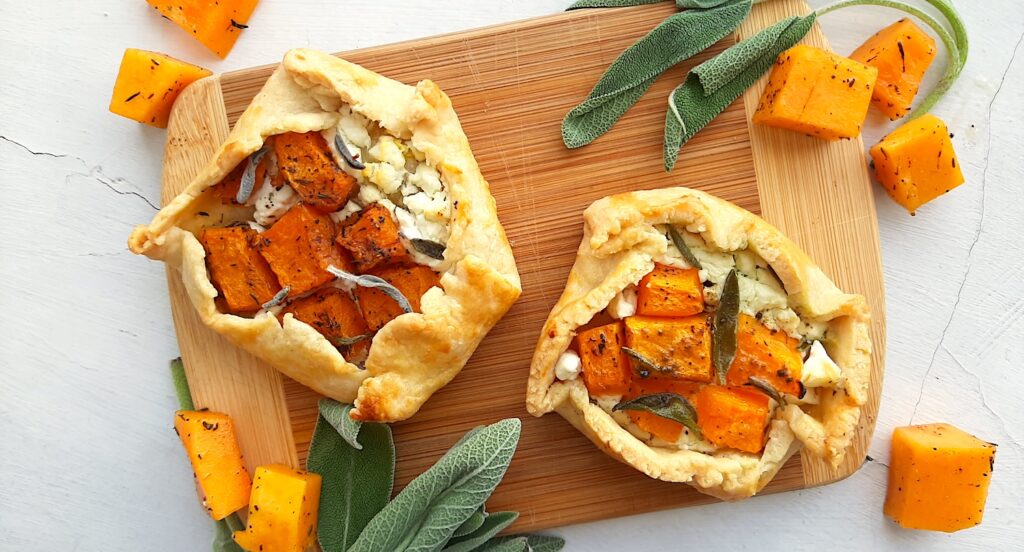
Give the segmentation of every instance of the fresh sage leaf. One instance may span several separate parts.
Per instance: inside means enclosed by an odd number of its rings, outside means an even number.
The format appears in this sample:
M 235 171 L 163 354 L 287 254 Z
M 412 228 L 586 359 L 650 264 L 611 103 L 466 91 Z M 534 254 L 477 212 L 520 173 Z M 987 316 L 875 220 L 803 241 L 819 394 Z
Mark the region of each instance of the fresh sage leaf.
M 184 368 L 182 359 L 179 357 L 171 361 L 170 368 L 176 396 L 179 404 L 180 410 L 194 410 L 195 408 L 189 385 Z
M 269 300 L 261 305 L 261 309 L 269 309 L 281 303 L 287 297 L 291 290 L 290 286 L 285 286 Z
M 438 550 L 450 540 L 453 533 L 487 500 L 506 472 L 519 439 L 521 424 L 520 419 L 510 418 L 480 429 L 444 455 L 436 464 L 414 480 L 377 515 L 369 523 L 349 550 L 354 552 Z
M 530 548 L 528 538 L 523 536 L 507 537 L 501 537 L 493 539 L 475 550 L 474 552 L 529 552 Z
M 626 7 L 659 3 L 666 0 L 579 0 L 568 7 L 566 11 L 589 8 L 603 8 Z
M 212 545 L 213 552 L 245 552 L 233 539 L 233 535 L 234 531 L 245 529 L 237 514 L 231 514 L 226 518 L 215 522 L 215 536 Z
M 754 387 L 763 392 L 771 398 L 776 401 L 777 404 L 782 405 L 786 404 L 782 396 L 775 387 L 771 385 L 768 381 L 757 377 L 748 377 L 748 385 Z
M 368 423 L 363 425 L 358 432 L 362 447 L 357 450 L 324 415 L 335 417 L 341 413 L 347 418 L 347 410 L 334 405 L 321 403 L 321 413 L 316 423 L 307 461 L 307 470 L 321 475 L 322 481 L 317 529 L 318 539 L 323 552 L 343 552 L 350 549 L 364 528 L 387 505 L 393 487 L 395 463 L 395 448 L 390 428 L 385 424 Z
M 355 158 L 340 132 L 336 132 L 334 140 L 334 145 L 345 162 L 347 164 L 352 168 L 357 170 L 361 170 L 365 169 L 365 165 L 359 160 Z
M 255 180 L 256 170 L 263 157 L 266 155 L 269 150 L 265 144 L 257 151 L 249 156 L 246 166 L 242 174 L 239 189 L 236 195 L 235 201 L 239 204 L 243 204 L 247 202 L 255 187 Z
M 670 225 L 668 227 L 668 232 L 672 242 L 682 256 L 690 266 L 699 270 L 703 269 L 702 265 L 687 245 L 679 231 L 674 226 Z
M 816 17 L 813 13 L 804 17 L 789 17 L 734 45 L 718 55 L 702 63 L 690 71 L 682 85 L 673 90 L 669 97 L 669 108 L 666 117 L 663 151 L 665 170 L 671 171 L 677 160 L 680 148 L 715 117 L 723 111 L 773 65 L 779 54 L 798 42 L 810 29 Z
M 646 411 L 663 418 L 675 421 L 685 426 L 698 438 L 702 436 L 698 422 L 696 409 L 688 399 L 675 393 L 663 392 L 639 397 L 618 403 L 613 407 L 613 411 Z
M 726 381 L 726 377 L 736 352 L 737 342 L 737 332 L 740 297 L 736 269 L 731 269 L 723 284 L 718 307 L 714 316 L 712 350 L 713 362 L 719 382 L 724 385 Z
M 468 552 L 477 550 L 486 543 L 492 539 L 501 531 L 513 523 L 520 515 L 516 512 L 496 512 L 487 516 L 479 528 L 470 534 L 459 537 L 455 537 L 450 540 L 444 550 L 448 552 Z
M 406 314 L 414 311 L 408 299 L 397 288 L 380 277 L 366 274 L 362 275 L 355 275 L 342 270 L 330 265 L 326 270 L 349 285 L 354 285 L 362 287 L 378 289 L 387 295 L 399 305 Z
M 362 422 L 351 418 L 350 413 L 354 408 L 352 404 L 345 404 L 329 398 L 323 398 L 318 403 L 318 409 L 319 413 L 338 433 L 349 445 L 357 450 L 362 450 L 362 446 L 358 443 L 358 435 L 362 426 Z
M 447 245 L 425 239 L 419 238 L 412 238 L 408 240 L 415 250 L 424 255 L 437 260 L 444 260 L 444 253 Z
M 623 52 L 611 65 L 595 86 L 585 101 L 574 108 L 567 114 L 562 123 L 562 138 L 567 147 L 576 148 L 586 145 L 605 133 L 644 93 L 664 71 L 704 50 L 733 31 L 748 14 L 752 4 L 751 0 L 727 0 L 709 9 L 691 9 L 671 16 Z
M 472 534 L 480 528 L 488 517 L 485 507 L 482 505 L 478 510 L 471 515 L 463 524 L 459 526 L 453 534 L 453 539 L 466 536 Z
M 621 350 L 629 357 L 636 361 L 640 367 L 639 375 L 644 378 L 649 377 L 651 372 L 670 374 L 675 371 L 669 367 L 663 367 L 655 363 L 637 351 L 627 347 L 622 347 Z
M 565 540 L 560 537 L 536 534 L 525 535 L 527 539 L 530 552 L 558 552 L 564 548 Z

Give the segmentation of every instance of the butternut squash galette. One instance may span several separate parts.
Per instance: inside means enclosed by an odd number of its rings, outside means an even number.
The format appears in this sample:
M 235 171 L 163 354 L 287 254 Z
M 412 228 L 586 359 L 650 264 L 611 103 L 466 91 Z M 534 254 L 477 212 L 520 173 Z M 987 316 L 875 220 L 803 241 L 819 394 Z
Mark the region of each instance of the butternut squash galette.
M 864 297 L 842 293 L 798 247 L 762 219 L 730 203 L 693 189 L 672 188 L 615 195 L 595 202 L 584 213 L 584 236 L 564 292 L 547 319 L 532 361 L 527 406 L 536 417 L 555 410 L 610 455 L 657 479 L 691 484 L 703 492 L 729 499 L 752 496 L 769 482 L 785 461 L 803 445 L 812 453 L 838 465 L 852 439 L 868 392 L 870 372 L 869 314 Z
M 137 227 L 129 241 L 130 250 L 179 268 L 191 301 L 205 324 L 296 380 L 329 397 L 354 404 L 353 419 L 395 422 L 412 416 L 428 398 L 460 371 L 484 336 L 519 296 L 521 287 L 512 252 L 496 214 L 495 204 L 448 97 L 430 80 L 410 87 L 333 56 L 311 50 L 290 50 L 210 162 L 178 197 L 165 206 L 148 226 Z

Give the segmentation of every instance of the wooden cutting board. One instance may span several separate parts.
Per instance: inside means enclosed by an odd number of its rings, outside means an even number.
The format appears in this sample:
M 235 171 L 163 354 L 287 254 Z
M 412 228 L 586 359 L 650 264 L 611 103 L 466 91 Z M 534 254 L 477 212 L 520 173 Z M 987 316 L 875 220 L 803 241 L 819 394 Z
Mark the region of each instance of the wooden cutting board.
M 670 3 L 615 10 L 583 10 L 494 27 L 345 53 L 344 58 L 409 84 L 429 77 L 449 93 L 497 202 L 499 213 L 514 249 L 524 288 L 522 298 L 488 336 L 463 372 L 426 404 L 414 419 L 394 425 L 398 452 L 398 487 L 423 471 L 470 427 L 514 416 L 524 419 L 522 439 L 508 474 L 489 502 L 489 510 L 516 510 L 522 514 L 514 529 L 531 530 L 714 501 L 687 486 L 656 481 L 608 458 L 556 414 L 533 419 L 523 406 L 528 368 L 539 329 L 562 289 L 582 233 L 581 210 L 599 197 L 628 190 L 684 185 L 708 191 L 764 216 L 800 244 L 843 289 L 867 295 L 874 313 L 872 395 L 847 461 L 836 471 L 806 455 L 794 456 L 764 492 L 779 492 L 833 482 L 854 472 L 862 463 L 875 421 L 881 385 L 885 342 L 883 292 L 876 220 L 861 141 L 826 142 L 748 124 L 764 81 L 754 87 L 683 148 L 677 168 L 669 175 L 662 170 L 661 141 L 667 94 L 692 64 L 671 69 L 607 135 L 579 151 L 563 148 L 559 129 L 563 114 L 583 99 L 614 57 L 675 10 Z M 236 419 L 248 467 L 271 462 L 303 465 L 316 416 L 317 395 L 231 345 L 202 325 L 185 296 L 178 274 L 168 274 L 176 330 L 197 405 L 229 413 Z M 176 103 L 168 131 L 163 179 L 164 203 L 178 193 L 210 157 L 272 70 L 269 66 L 209 77 L 186 89 Z M 757 6 L 738 33 L 743 38 L 786 16 L 809 10 L 801 0 L 781 0 Z M 732 36 L 695 61 L 699 62 L 736 41 Z M 815 28 L 806 42 L 825 46 L 823 34 Z

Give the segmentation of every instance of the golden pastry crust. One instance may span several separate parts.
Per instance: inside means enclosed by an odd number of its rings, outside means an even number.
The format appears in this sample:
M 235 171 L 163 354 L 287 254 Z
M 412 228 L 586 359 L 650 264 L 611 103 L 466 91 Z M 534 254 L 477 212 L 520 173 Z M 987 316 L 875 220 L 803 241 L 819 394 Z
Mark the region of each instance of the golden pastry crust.
M 841 292 L 811 259 L 782 233 L 752 213 L 705 193 L 683 187 L 627 193 L 599 199 L 584 211 L 584 236 L 564 291 L 547 319 L 532 360 L 526 407 L 536 417 L 555 410 L 610 455 L 657 479 L 691 484 L 703 492 L 727 499 L 749 497 L 764 487 L 801 444 L 837 466 L 855 434 L 861 407 L 867 399 L 870 374 L 869 312 L 864 297 Z M 617 293 L 640 280 L 671 245 L 657 225 L 674 224 L 701 236 L 713 248 L 728 251 L 748 249 L 762 257 L 778 275 L 788 295 L 790 305 L 805 319 L 827 322 L 826 350 L 843 369 L 844 384 L 833 393 L 824 393 L 811 416 L 794 404 L 778 409 L 770 425 L 767 444 L 761 456 L 728 450 L 707 454 L 690 450 L 653 447 L 632 435 L 601 407 L 592 403 L 582 380 L 556 381 L 553 367 L 580 328 L 606 307 Z
M 422 81 L 413 87 L 384 77 L 355 64 L 313 50 L 299 49 L 290 51 L 237 122 L 228 139 L 184 191 L 164 207 L 148 226 L 137 227 L 129 239 L 130 250 L 179 268 L 190 299 L 205 324 L 298 381 L 327 396 L 354 404 L 353 419 L 388 422 L 406 419 L 461 370 L 482 339 L 521 294 L 521 285 L 512 252 L 496 213 L 495 202 L 478 167 L 449 98 L 432 81 Z M 336 125 L 343 102 L 399 138 L 409 140 L 441 174 L 453 206 L 445 259 L 435 267 L 441 274 L 441 288 L 432 288 L 421 298 L 421 313 L 403 314 L 383 327 L 374 337 L 364 370 L 350 363 L 317 331 L 287 314 L 282 322 L 268 313 L 249 319 L 219 312 L 214 301 L 217 293 L 207 274 L 204 249 L 194 234 L 202 225 L 203 193 L 261 147 L 267 137 L 285 132 L 319 131 Z

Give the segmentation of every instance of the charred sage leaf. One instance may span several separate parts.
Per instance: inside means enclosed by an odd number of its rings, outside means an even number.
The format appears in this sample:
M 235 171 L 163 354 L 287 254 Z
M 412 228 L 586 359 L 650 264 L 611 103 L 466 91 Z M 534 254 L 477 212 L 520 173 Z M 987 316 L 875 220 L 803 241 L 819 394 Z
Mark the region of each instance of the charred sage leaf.
M 701 438 L 701 432 L 697 422 L 697 412 L 691 402 L 686 398 L 675 393 L 663 392 L 639 397 L 618 403 L 613 407 L 613 411 L 646 411 L 663 418 L 675 421 L 685 426 L 697 437 Z
M 338 337 L 330 338 L 329 341 L 336 347 L 349 347 L 370 338 L 372 334 L 362 334 L 357 336 L 347 337 Z
M 621 350 L 628 356 L 637 362 L 640 367 L 640 376 L 645 378 L 650 376 L 651 372 L 670 374 L 674 372 L 671 368 L 659 366 L 655 363 L 635 350 L 627 347 L 622 347 Z
M 719 304 L 714 316 L 712 353 L 714 365 L 719 382 L 724 385 L 726 381 L 726 375 L 735 355 L 737 343 L 737 329 L 739 309 L 739 290 L 736 270 L 732 269 L 727 276 L 722 288 Z
M 437 260 L 444 260 L 444 253 L 446 249 L 446 245 L 430 240 L 419 238 L 410 238 L 409 242 L 417 252 Z
M 362 450 L 362 446 L 358 443 L 358 435 L 362 426 L 362 422 L 352 419 L 349 414 L 354 407 L 350 404 L 345 404 L 329 398 L 323 398 L 318 403 L 318 409 L 320 414 L 338 433 L 350 446 L 357 450 Z
M 195 408 L 184 368 L 182 359 L 179 357 L 171 361 L 170 368 L 176 396 L 181 410 L 194 410 Z
M 365 169 L 365 164 L 355 158 L 352 153 L 341 134 L 340 132 L 335 134 L 334 143 L 335 147 L 343 159 L 351 168 L 359 170 Z
M 285 286 L 269 300 L 261 305 L 262 309 L 269 309 L 278 305 L 286 299 L 291 290 L 290 286 Z
M 371 275 L 355 275 L 342 270 L 330 264 L 326 270 L 348 284 L 362 287 L 378 289 L 384 293 L 398 304 L 406 314 L 414 311 L 408 299 L 396 287 L 379 277 Z
M 673 226 L 669 224 L 668 229 L 669 236 L 674 245 L 690 266 L 699 270 L 703 269 L 701 264 L 687 245 L 679 231 Z
M 771 398 L 776 401 L 777 404 L 781 405 L 785 405 L 786 403 L 781 394 L 766 380 L 756 377 L 748 377 L 748 385 L 754 387 L 763 392 Z
M 468 552 L 475 551 L 490 541 L 501 531 L 513 523 L 520 515 L 516 512 L 496 512 L 489 515 L 475 531 L 467 535 L 454 537 L 448 543 L 444 550 L 448 552 Z
M 241 177 L 239 189 L 236 195 L 236 203 L 243 204 L 247 202 L 255 187 L 255 183 L 256 170 L 263 157 L 266 155 L 269 150 L 265 144 L 264 146 L 250 156 Z
M 484 506 L 481 506 L 478 510 L 465 521 L 453 534 L 453 539 L 460 537 L 464 537 L 477 531 L 484 523 L 488 516 Z

